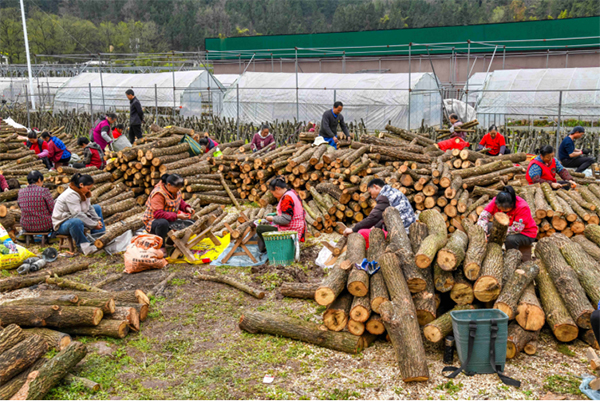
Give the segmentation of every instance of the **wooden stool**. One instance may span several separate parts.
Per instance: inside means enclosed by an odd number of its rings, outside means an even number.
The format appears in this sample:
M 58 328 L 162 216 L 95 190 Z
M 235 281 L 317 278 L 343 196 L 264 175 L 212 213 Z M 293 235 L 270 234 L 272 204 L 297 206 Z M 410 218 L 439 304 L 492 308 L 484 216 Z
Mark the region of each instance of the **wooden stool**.
M 67 235 L 58 235 L 56 236 L 59 240 L 59 244 L 58 247 L 59 251 L 63 249 L 67 249 L 71 252 L 75 252 L 75 245 L 73 240 L 71 236 Z
M 24 232 L 23 234 L 25 237 L 25 241 L 27 246 L 29 246 L 31 241 L 32 243 L 36 242 L 34 240 L 34 236 L 37 235 L 41 235 L 41 246 L 45 246 L 47 242 L 47 238 L 49 234 L 49 232 Z

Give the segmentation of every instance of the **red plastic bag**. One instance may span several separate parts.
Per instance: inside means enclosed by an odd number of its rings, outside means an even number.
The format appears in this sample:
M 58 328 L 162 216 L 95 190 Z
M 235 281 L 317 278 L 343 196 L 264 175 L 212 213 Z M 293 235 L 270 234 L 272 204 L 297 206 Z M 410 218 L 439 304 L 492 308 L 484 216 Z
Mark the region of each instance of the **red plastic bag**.
M 457 137 L 458 138 L 452 138 L 442 141 L 438 142 L 438 146 L 440 150 L 445 151 L 449 149 L 457 149 L 461 150 L 471 145 L 470 144 L 470 143 L 462 139 Z
M 125 273 L 135 273 L 151 269 L 162 269 L 168 264 L 161 249 L 162 245 L 162 238 L 158 236 L 150 234 L 143 234 L 133 238 L 124 255 Z

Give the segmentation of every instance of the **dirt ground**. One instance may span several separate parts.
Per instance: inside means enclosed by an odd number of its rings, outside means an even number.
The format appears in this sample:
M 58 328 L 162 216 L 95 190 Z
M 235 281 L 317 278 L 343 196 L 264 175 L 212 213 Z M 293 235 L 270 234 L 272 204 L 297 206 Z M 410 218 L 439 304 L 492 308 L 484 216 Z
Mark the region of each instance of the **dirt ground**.
M 100 383 L 102 388 L 98 393 L 92 393 L 80 387 L 63 384 L 52 390 L 48 397 L 53 399 L 392 399 L 585 399 L 578 389 L 582 375 L 590 374 L 584 350 L 588 346 L 578 340 L 567 344 L 558 344 L 548 329 L 542 330 L 537 354 L 533 356 L 522 354 L 506 363 L 506 374 L 523 381 L 520 389 L 504 386 L 496 376 L 484 375 L 469 377 L 462 375 L 451 381 L 441 377 L 442 364 L 442 349 L 425 341 L 431 379 L 424 383 L 406 384 L 401 380 L 392 347 L 384 341 L 377 341 L 359 355 L 350 355 L 288 339 L 265 335 L 252 335 L 238 329 L 238 321 L 245 311 L 260 311 L 278 313 L 319 323 L 324 308 L 313 301 L 283 298 L 277 289 L 283 281 L 319 282 L 325 272 L 313 263 L 320 247 L 307 244 L 302 253 L 302 263 L 288 267 L 266 265 L 248 268 L 177 264 L 158 270 L 129 275 L 103 288 L 109 290 L 141 289 L 147 292 L 172 272 L 178 274 L 170 282 L 161 298 L 152 298 L 150 312 L 140 331 L 121 339 L 81 337 L 76 339 L 88 345 L 89 353 L 73 373 Z M 230 275 L 269 291 L 261 301 L 227 285 L 195 280 L 196 271 L 212 271 Z M 101 280 L 108 274 L 123 271 L 122 255 L 93 257 L 94 265 L 91 269 L 74 274 L 74 279 L 90 284 Z M 32 291 L 28 289 L 0 296 L 0 301 Z M 262 384 L 266 375 L 274 376 L 273 384 Z M 4 277 L 15 273 L 1 272 Z

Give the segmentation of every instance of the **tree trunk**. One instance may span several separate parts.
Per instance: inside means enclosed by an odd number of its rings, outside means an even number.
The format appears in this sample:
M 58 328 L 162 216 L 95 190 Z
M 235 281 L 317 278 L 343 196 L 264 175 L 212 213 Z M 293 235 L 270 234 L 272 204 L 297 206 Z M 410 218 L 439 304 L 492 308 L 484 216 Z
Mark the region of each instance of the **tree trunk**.
M 588 239 L 597 245 L 600 246 L 600 225 L 590 224 L 586 226 L 584 233 L 586 238 Z
M 107 227 L 107 231 L 113 225 L 118 222 L 123 222 L 128 218 L 143 213 L 146 209 L 143 207 L 138 205 L 128 211 L 117 213 L 111 216 L 105 220 L 105 226 Z M 139 199 L 141 198 L 136 198 Z
M 385 327 L 382 320 L 380 315 L 375 313 L 372 313 L 369 319 L 366 323 L 365 325 L 365 329 L 370 333 L 374 335 L 380 335 L 384 333 L 385 333 Z
M 427 360 L 421 336 L 420 327 L 416 316 L 416 312 L 407 286 L 404 282 L 402 296 L 393 301 L 385 302 L 381 305 L 381 317 L 395 352 L 398 363 L 401 376 L 404 382 L 427 381 L 429 378 L 429 370 L 427 364 Z
M 439 266 L 444 270 L 450 271 L 455 270 L 464 260 L 468 243 L 468 238 L 467 234 L 459 230 L 457 230 L 452 234 L 445 247 L 440 250 L 437 255 L 437 261 Z
M 45 280 L 47 284 L 52 284 L 56 285 L 60 287 L 67 288 L 79 291 L 98 292 L 104 292 L 106 291 L 91 286 L 86 284 L 62 278 L 49 277 Z
M 526 288 L 533 280 L 537 275 L 539 271 L 538 262 L 529 261 L 524 263 L 517 269 L 512 274 L 504 286 L 500 295 L 494 304 L 494 308 L 502 311 L 507 314 L 510 320 L 514 319 L 517 314 L 517 304 Z
M 522 173 L 522 167 L 511 167 L 496 171 L 486 174 L 478 176 L 474 176 L 469 178 L 463 178 L 463 189 L 471 188 L 475 186 L 484 186 L 488 185 L 493 184 L 501 180 L 506 181 L 508 180 L 504 177 L 509 177 L 512 175 Z
M 517 308 L 516 322 L 527 331 L 539 331 L 544 325 L 546 320 L 544 311 L 541 306 L 535 292 L 535 287 L 533 283 L 527 286 L 520 299 Z
M 509 325 L 508 329 L 507 348 L 507 359 L 511 359 L 516 357 L 521 352 L 522 352 L 527 344 L 538 339 L 539 331 L 527 331 L 525 330 L 515 322 L 514 322 Z
M 315 293 L 319 286 L 319 283 L 293 283 L 285 282 L 280 286 L 279 290 L 282 295 L 286 297 L 306 299 L 315 299 Z
M 502 282 L 507 283 L 509 279 L 517 268 L 521 264 L 522 254 L 518 249 L 510 249 L 505 252 L 504 257 L 504 269 Z
M 596 337 L 593 330 L 591 329 L 589 330 L 581 330 L 579 333 L 579 339 L 586 343 L 587 344 L 591 347 L 597 350 L 600 350 L 600 346 Z M 1 392 L 1 388 L 0 391 L 0 396 L 2 395 Z
M 347 288 L 350 293 L 356 297 L 364 297 L 368 294 L 369 286 L 369 275 L 366 271 L 358 269 L 353 266 L 348 270 L 350 270 L 348 278 Z M 362 262 L 363 257 L 359 262 L 357 261 L 356 263 Z
M 64 331 L 72 335 L 95 336 L 103 337 L 104 336 L 115 338 L 124 338 L 129 331 L 129 323 L 125 320 L 112 320 L 105 317 L 97 326 L 87 327 L 82 326 L 65 328 Z
M 75 376 L 69 373 L 65 376 L 64 381 L 65 383 L 71 385 L 78 385 L 82 386 L 91 391 L 96 392 L 100 390 L 100 384 L 86 378 L 82 377 Z
M 329 305 L 323 315 L 323 320 L 324 324 L 329 330 L 336 331 L 342 331 L 346 326 L 348 322 L 351 306 L 353 301 L 353 297 L 349 292 L 344 292 L 338 296 L 334 302 Z
M 26 383 L 18 392 L 13 399 L 22 400 L 40 400 L 45 398 L 46 394 L 62 380 L 67 374 L 72 369 L 87 355 L 87 347 L 79 342 L 72 342 L 69 346 L 60 352 L 51 359 L 45 362 L 37 371 L 33 371 L 29 374 L 28 379 L 29 383 Z
M 564 302 L 571 315 L 579 327 L 586 329 L 591 329 L 590 316 L 594 309 L 587 298 L 586 294 L 579 281 L 576 274 L 566 261 L 551 237 L 541 239 L 537 244 L 535 251 L 536 255 L 543 263 L 556 286 L 556 288 L 561 295 Z
M 467 204 L 469 197 L 469 193 L 467 190 L 463 190 L 463 191 L 458 199 L 457 204 L 457 211 L 460 213 L 465 213 L 467 209 Z
M 435 291 L 433 283 L 433 279 L 430 272 L 428 272 L 430 277 L 427 283 L 427 289 L 413 295 L 413 302 L 415 306 L 418 321 L 420 326 L 423 326 L 436 318 L 436 306 Z
M 409 161 L 414 161 L 422 163 L 431 163 L 432 160 L 431 156 L 424 154 L 418 154 L 406 151 L 401 150 L 401 148 L 388 147 L 372 145 L 371 144 L 369 153 L 375 153 L 392 157 L 398 160 Z
M 79 262 L 70 265 L 53 268 L 45 269 L 39 272 L 21 277 L 15 277 L 6 279 L 0 281 L 0 292 L 10 291 L 31 286 L 37 284 L 44 282 L 48 276 L 55 276 L 53 275 L 61 276 L 71 274 L 88 268 L 91 262 Z
M 588 255 L 592 257 L 596 262 L 600 263 L 600 247 L 593 242 L 588 239 L 583 235 L 576 235 L 571 238 L 571 242 L 572 241 L 580 245 Z
M 450 199 L 454 199 L 458 193 L 463 187 L 462 186 L 463 182 L 463 178 L 459 176 L 457 176 L 452 179 L 450 186 L 445 190 L 444 194 L 446 198 Z
M 399 128 L 393 126 L 389 124 L 385 126 L 385 130 L 393 133 L 408 141 L 416 140 L 417 145 L 425 146 L 434 145 L 435 143 L 434 141 L 421 135 L 414 134 L 409 131 Z M 380 137 L 382 137 L 383 133 L 380 133 Z
M 348 236 L 347 245 L 346 258 L 341 262 L 340 267 L 345 270 L 354 269 L 356 268 L 354 266 L 356 263 L 361 264 L 366 255 L 366 244 L 365 240 L 363 236 L 357 233 L 353 233 Z M 366 286 L 367 290 L 368 290 L 368 285 Z M 366 283 L 368 284 L 368 278 Z
M 387 289 L 384 278 L 382 273 L 378 271 L 370 277 L 369 283 L 370 285 L 370 289 L 369 293 L 370 297 L 370 304 L 371 308 L 374 312 L 379 313 L 381 303 L 389 300 L 389 297 Z
M 464 169 L 455 170 L 451 173 L 453 177 L 460 177 L 464 179 L 474 176 L 479 176 L 483 175 L 507 168 L 509 168 L 513 166 L 512 162 L 508 161 L 497 160 L 487 164 L 481 166 Z
M 423 240 L 415 257 L 416 265 L 420 268 L 426 268 L 430 266 L 438 251 L 446 245 L 447 239 L 447 229 L 441 213 L 434 209 L 433 209 L 422 212 L 419 216 L 419 220 L 427 224 L 429 235 Z
M 539 267 L 539 273 L 535 280 L 540 294 L 540 298 L 546 317 L 546 321 L 557 339 L 562 342 L 569 342 L 577 338 L 579 330 L 575 322 L 569 312 L 550 275 L 547 270 L 546 265 L 542 263 Z
M 544 195 L 550 206 L 554 212 L 554 215 L 563 216 L 561 215 L 565 213 L 561 205 L 557 200 L 557 198 L 549 183 L 543 182 L 541 185 L 541 190 L 543 191 Z
M 516 153 L 496 156 L 492 158 L 479 159 L 475 162 L 477 166 L 483 166 L 493 162 L 500 161 L 509 161 L 512 163 L 519 163 L 527 160 L 527 153 L 521 152 L 523 153 Z
M 534 197 L 535 209 L 535 214 L 538 219 L 542 219 L 548 216 L 549 212 L 551 218 L 554 213 L 547 202 L 543 192 L 540 188 L 536 188 Z
M 0 359 L 0 385 L 7 383 L 11 378 L 17 375 L 31 365 L 47 351 L 48 347 L 44 340 L 39 336 L 32 336 L 20 342 L 19 343 L 3 353 Z
M 488 243 L 485 258 L 482 265 L 481 274 L 474 285 L 474 296 L 479 300 L 483 302 L 489 302 L 497 299 L 501 291 L 504 266 L 502 246 L 495 243 Z
M 451 291 L 455 284 L 454 276 L 452 272 L 448 271 L 442 270 L 436 261 L 433 268 L 434 285 L 437 291 L 443 293 Z
M 121 190 L 118 194 L 102 202 L 95 203 L 101 207 L 103 212 L 103 217 L 105 214 L 108 216 L 115 214 L 110 211 L 112 207 L 118 207 L 121 201 L 129 200 L 134 198 L 135 196 L 133 192 L 129 190 Z M 125 208 L 124 210 L 129 210 L 129 208 Z M 113 185 L 111 182 L 109 185 Z
M 491 229 L 490 228 L 488 239 L 488 243 L 495 243 L 503 247 L 507 234 L 507 232 L 510 221 L 509 217 L 505 213 L 499 212 L 492 217 L 494 217 Z
M 424 327 L 423 332 L 424 336 L 428 341 L 436 343 L 444 339 L 448 335 L 452 332 L 452 319 L 450 313 L 452 311 L 474 309 L 473 305 L 456 305 L 452 310 L 447 312 L 443 314 L 433 321 L 429 323 Z
M 209 195 L 194 194 L 194 199 L 198 199 L 200 203 L 200 205 L 204 206 L 205 205 L 210 205 L 215 203 L 224 205 L 233 204 L 230 198 L 228 197 Z
M 483 228 L 473 223 L 469 219 L 465 219 L 461 222 L 463 227 L 467 233 L 469 240 L 468 246 L 464 261 L 464 273 L 466 278 L 472 281 L 476 280 L 480 275 L 481 267 L 486 254 L 486 245 L 487 243 L 486 234 Z
M 328 305 L 332 303 L 346 287 L 348 279 L 349 271 L 338 267 L 336 264 L 329 272 L 315 292 L 315 301 L 320 305 Z
M 12 324 L 0 331 L 0 355 L 7 350 L 8 350 L 22 341 L 26 338 L 26 337 L 21 328 L 14 324 Z
M 489 201 L 489 196 L 487 195 L 483 195 L 478 200 L 474 202 L 469 206 L 467 208 L 463 216 L 467 216 L 472 212 L 476 210 L 479 206 L 483 206 L 485 204 Z
M 23 330 L 23 332 L 27 338 L 34 335 L 38 335 L 45 341 L 48 346 L 49 350 L 55 350 L 60 351 L 70 344 L 72 340 L 70 335 L 58 331 L 42 328 L 31 328 Z
M 8 400 L 20 390 L 26 382 L 28 376 L 31 372 L 39 369 L 48 359 L 40 358 L 31 365 L 16 376 L 14 376 L 11 380 L 0 387 L 0 399 L 4 400 Z
M 112 298 L 118 306 L 125 304 L 140 304 L 149 305 L 150 300 L 142 290 L 133 290 L 117 291 L 97 293 L 92 292 L 70 291 L 53 291 L 45 290 L 40 293 L 41 296 L 60 296 L 67 293 L 79 296 L 79 306 L 101 306 L 94 303 L 90 300 L 102 300 L 102 302 L 107 302 Z
M 261 299 L 265 298 L 265 293 L 262 289 L 258 289 L 250 286 L 239 281 L 231 277 L 223 275 L 213 275 L 209 274 L 197 273 L 195 277 L 200 280 L 209 281 L 226 284 L 244 292 L 256 298 Z
M 454 273 L 454 285 L 450 293 L 450 297 L 455 303 L 459 305 L 463 305 L 472 304 L 474 300 L 473 284 L 465 278 L 463 270 L 459 269 Z
M 349 333 L 343 332 L 325 331 L 317 324 L 303 320 L 280 315 L 247 311 L 241 316 L 239 324 L 240 329 L 254 334 L 259 333 L 268 334 L 285 337 L 305 342 L 338 351 L 355 354 L 360 352 L 369 345 L 372 340 L 369 336 L 355 336 Z
M 189 143 L 183 143 L 181 144 L 169 147 L 165 147 L 157 149 L 154 149 L 146 151 L 145 156 L 147 160 L 151 160 L 155 157 L 159 157 L 168 155 L 177 154 L 189 151 Z
M 64 306 L 47 306 L 41 305 L 37 306 L 31 305 L 16 306 L 8 305 L 0 305 L 0 314 L 3 324 L 9 324 L 13 323 L 21 326 L 40 327 L 56 327 L 58 328 L 80 326 L 94 326 L 98 325 L 104 315 L 100 308 L 88 307 Z

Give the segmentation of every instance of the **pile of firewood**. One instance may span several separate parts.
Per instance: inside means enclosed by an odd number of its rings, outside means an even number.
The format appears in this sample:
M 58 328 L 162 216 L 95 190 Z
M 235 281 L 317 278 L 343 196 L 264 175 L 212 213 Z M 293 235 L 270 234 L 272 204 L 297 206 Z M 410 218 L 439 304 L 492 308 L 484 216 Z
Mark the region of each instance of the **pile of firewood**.
M 87 348 L 81 342 L 72 342 L 69 335 L 53 330 L 42 328 L 23 329 L 15 324 L 8 324 L 0 333 L 0 399 L 24 400 L 37 399 L 43 399 L 49 391 L 63 380 L 69 383 L 78 383 L 93 391 L 97 391 L 100 387 L 97 383 L 85 378 L 75 376 L 69 373 L 87 354 Z M 46 357 L 48 350 L 55 350 L 56 354 L 50 358 Z

